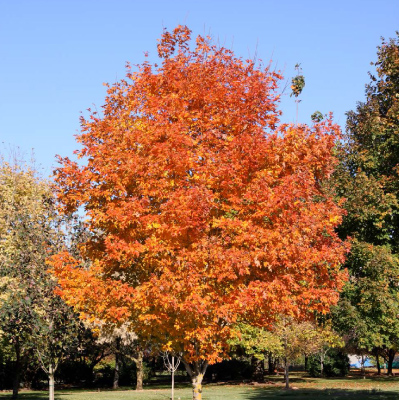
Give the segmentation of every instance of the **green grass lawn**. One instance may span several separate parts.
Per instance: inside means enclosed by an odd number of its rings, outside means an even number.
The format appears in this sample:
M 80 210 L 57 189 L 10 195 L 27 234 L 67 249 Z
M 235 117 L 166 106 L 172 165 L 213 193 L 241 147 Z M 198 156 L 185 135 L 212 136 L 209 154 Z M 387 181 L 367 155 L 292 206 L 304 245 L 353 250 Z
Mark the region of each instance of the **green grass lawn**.
M 357 376 L 342 378 L 323 379 L 307 377 L 300 373 L 292 374 L 291 382 L 292 390 L 285 390 L 281 377 L 267 377 L 268 384 L 237 384 L 233 385 L 225 384 L 207 384 L 203 386 L 203 400 L 261 400 L 288 399 L 305 400 L 309 399 L 324 400 L 328 399 L 369 400 L 390 400 L 398 399 L 398 393 L 399 389 L 398 378 L 390 377 L 380 377 L 372 376 L 362 379 Z M 115 391 L 109 390 L 85 390 L 62 390 L 56 391 L 55 400 L 136 400 L 140 399 L 147 400 L 170 400 L 170 389 L 164 389 L 150 387 L 140 392 L 128 389 Z M 20 400 L 43 400 L 49 397 L 47 392 L 35 392 L 21 391 Z M 191 387 L 181 384 L 175 391 L 175 400 L 191 400 Z M 10 392 L 1 392 L 0 399 L 10 398 Z

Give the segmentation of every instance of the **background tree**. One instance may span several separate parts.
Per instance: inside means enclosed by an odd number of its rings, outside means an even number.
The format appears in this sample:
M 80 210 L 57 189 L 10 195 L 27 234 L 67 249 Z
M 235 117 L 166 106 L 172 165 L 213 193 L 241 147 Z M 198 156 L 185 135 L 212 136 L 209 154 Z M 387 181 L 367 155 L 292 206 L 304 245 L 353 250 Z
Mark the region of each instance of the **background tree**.
M 324 374 L 324 364 L 326 356 L 329 350 L 333 348 L 340 348 L 344 346 L 343 340 L 332 328 L 329 324 L 325 323 L 324 325 L 320 326 L 314 326 L 314 329 L 310 331 L 307 335 L 307 345 L 306 347 L 307 351 L 307 355 L 315 355 L 319 356 L 320 362 L 320 375 L 323 376 Z
M 398 349 L 398 243 L 399 235 L 398 222 L 399 218 L 398 205 L 398 173 L 399 85 L 399 51 L 398 38 L 383 42 L 378 49 L 378 59 L 375 64 L 377 76 L 370 74 L 371 81 L 366 87 L 366 101 L 358 104 L 356 110 L 348 112 L 346 141 L 339 150 L 340 163 L 334 177 L 338 194 L 347 199 L 345 206 L 347 214 L 338 230 L 341 237 L 351 236 L 353 239 L 352 252 L 346 264 L 350 273 L 350 279 L 343 291 L 338 307 L 334 313 L 336 326 L 349 338 L 351 346 L 359 349 L 359 352 L 368 352 L 374 354 L 384 354 L 389 363 L 389 375 L 394 356 Z
M 36 171 L 20 162 L 9 164 L 2 160 L 0 167 L 0 323 L 1 335 L 13 345 L 15 359 L 14 368 L 13 399 L 17 397 L 22 369 L 26 369 L 28 361 L 32 358 L 32 353 L 42 361 L 42 367 L 48 372 L 50 388 L 50 398 L 54 398 L 54 372 L 59 358 L 65 355 L 65 344 L 71 341 L 80 325 L 72 309 L 53 292 L 56 287 L 55 278 L 47 272 L 46 257 L 60 250 L 65 237 L 61 225 L 61 221 L 57 216 L 52 192 L 48 183 L 39 178 Z
M 299 323 L 291 318 L 284 317 L 275 325 L 274 332 L 280 340 L 281 348 L 279 354 L 284 369 L 285 383 L 285 388 L 290 389 L 289 380 L 289 368 L 298 358 L 304 354 L 310 354 L 311 352 L 309 348 L 313 338 L 314 328 L 312 324 L 308 322 L 303 322 Z
M 398 347 L 397 343 L 398 333 L 398 299 L 397 295 L 398 265 L 397 257 L 391 253 L 386 246 L 378 246 L 354 240 L 351 254 L 348 259 L 347 265 L 352 274 L 350 280 L 346 285 L 337 307 L 333 310 L 335 324 L 346 336 L 348 350 L 361 355 L 380 355 L 392 362 Z
M 32 342 L 35 352 L 39 359 L 41 367 L 47 375 L 49 380 L 49 400 L 54 400 L 55 380 L 55 374 L 61 362 L 74 352 L 78 345 L 78 334 L 83 328 L 76 315 L 70 307 L 58 296 L 54 294 L 55 282 L 49 277 L 50 282 L 37 288 L 43 291 L 39 294 L 40 304 L 34 304 L 34 323 L 32 327 Z
M 229 343 L 233 350 L 236 348 L 240 348 L 245 354 L 252 357 L 253 359 L 261 361 L 268 359 L 269 365 L 269 373 L 273 373 L 277 364 L 282 347 L 279 337 L 272 331 L 262 328 L 242 323 L 236 325 L 237 333 L 236 335 Z M 263 380 L 264 368 L 260 368 L 260 375 L 257 370 L 255 375 L 254 373 L 256 379 Z
M 315 322 L 309 321 L 296 321 L 295 319 L 287 317 L 283 317 L 269 330 L 244 324 L 238 324 L 238 336 L 230 343 L 234 346 L 241 346 L 247 355 L 253 356 L 261 360 L 268 356 L 272 356 L 280 360 L 285 372 L 285 381 L 286 389 L 289 389 L 289 367 L 302 356 L 318 355 L 320 359 L 321 377 L 323 373 L 324 360 L 327 352 L 330 348 L 343 346 L 341 338 L 332 329 L 328 323 L 323 326 L 318 326 Z
M 48 202 L 50 195 L 48 186 L 37 179 L 35 171 L 24 169 L 20 166 L 6 163 L 2 159 L 0 171 L 0 272 L 2 283 L 2 301 L 0 307 L 0 324 L 3 335 L 13 344 L 15 355 L 13 397 L 17 397 L 22 365 L 27 359 L 29 353 L 32 348 L 32 329 L 34 318 L 32 307 L 36 294 L 36 288 L 39 278 L 46 274 L 45 259 L 47 255 L 45 249 L 50 231 L 47 219 L 49 215 Z
M 100 323 L 95 329 L 98 333 L 98 343 L 108 343 L 110 346 L 115 356 L 115 371 L 113 385 L 114 390 L 120 386 L 118 382 L 121 363 L 123 358 L 127 358 L 135 363 L 136 369 L 136 390 L 143 390 L 144 367 L 143 360 L 145 351 L 148 351 L 149 345 L 148 343 L 143 343 L 130 327 L 128 323 L 123 324 L 120 326 L 114 326 Z
M 279 115 L 276 90 L 280 76 L 268 68 L 263 70 L 252 61 L 236 58 L 231 51 L 211 44 L 210 39 L 198 36 L 194 50 L 190 50 L 190 29 L 180 26 L 172 32 L 165 31 L 157 48 L 163 64 L 154 67 L 145 61 L 136 72 L 128 72 L 127 79 L 109 87 L 102 117 L 93 112 L 88 120 L 82 119 L 82 133 L 77 140 L 83 145 L 77 156 L 85 159 L 81 166 L 65 157 L 55 175 L 62 210 L 68 213 L 81 206 L 85 208 L 92 237 L 81 250 L 81 260 L 64 251 L 51 261 L 62 288 L 61 295 L 85 317 L 118 323 L 130 321 L 133 329 L 164 344 L 164 350 L 182 354 L 182 361 L 192 381 L 194 398 L 201 398 L 201 382 L 208 364 L 218 362 L 227 354 L 233 326 L 239 317 L 265 325 L 272 324 L 277 314 L 294 313 L 298 315 L 326 310 L 337 300 L 345 275 L 338 267 L 344 259 L 345 247 L 334 231 L 341 220 L 341 210 L 319 184 L 332 172 L 335 162 L 332 151 L 340 129 L 328 119 L 312 127 L 285 125 L 277 127 Z M 85 259 L 92 260 L 89 268 L 77 267 Z

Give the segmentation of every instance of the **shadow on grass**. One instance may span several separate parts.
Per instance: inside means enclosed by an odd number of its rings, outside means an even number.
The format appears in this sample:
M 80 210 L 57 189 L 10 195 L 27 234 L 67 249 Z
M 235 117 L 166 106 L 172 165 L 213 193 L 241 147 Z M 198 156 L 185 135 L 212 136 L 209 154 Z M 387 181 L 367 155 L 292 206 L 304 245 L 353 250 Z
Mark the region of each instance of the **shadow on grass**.
M 310 377 L 301 375 L 294 375 L 294 374 L 289 376 L 290 383 L 311 382 L 316 382 L 317 379 L 315 378 Z M 270 376 L 265 376 L 264 379 L 266 382 L 283 383 L 285 382 L 285 379 L 283 375 L 268 375 Z
M 248 393 L 242 398 L 248 400 L 274 400 L 283 399 L 306 400 L 324 400 L 328 399 L 333 400 L 345 399 L 352 400 L 398 400 L 398 393 L 386 391 L 368 390 L 354 390 L 332 389 L 310 389 L 288 390 L 278 390 L 264 389 L 258 388 Z M 209 398 L 205 395 L 203 400 L 213 400 Z
M 290 383 L 298 383 L 302 382 L 315 383 L 321 382 L 325 380 L 328 381 L 356 381 L 361 383 L 371 381 L 379 383 L 399 382 L 399 376 L 375 375 L 366 375 L 364 379 L 360 374 L 353 374 L 342 377 L 311 377 L 310 375 L 303 373 L 299 374 L 291 374 L 289 378 L 290 378 Z M 284 377 L 281 375 L 270 375 L 265 377 L 265 381 L 268 381 L 276 383 L 280 383 L 284 382 Z
M 274 387 L 256 388 L 252 388 L 246 387 L 236 393 L 231 392 L 229 397 L 244 400 L 277 400 L 281 399 L 306 400 L 339 400 L 343 399 L 354 400 L 398 400 L 398 393 L 395 391 L 366 390 L 330 389 L 300 389 L 286 390 Z M 18 397 L 19 400 L 43 400 L 48 399 L 48 392 L 21 392 Z M 203 400 L 221 400 L 226 399 L 226 395 L 217 392 L 211 393 L 206 388 L 203 392 Z M 55 393 L 55 400 L 67 400 L 72 393 Z M 165 393 L 159 393 L 157 399 L 159 398 L 160 400 L 170 398 L 169 394 Z M 1 399 L 11 399 L 11 392 L 9 396 L 0 395 Z M 182 400 L 188 400 L 192 397 L 188 394 L 186 396 L 182 396 Z M 140 399 L 140 397 L 133 397 L 136 399 Z M 125 398 L 128 400 L 130 396 Z
M 47 392 L 20 392 L 18 395 L 17 400 L 45 400 L 49 399 L 49 393 Z M 70 394 L 68 393 L 57 393 L 56 391 L 55 396 L 55 400 L 66 400 L 66 397 Z M 12 395 L 10 391 L 9 395 L 7 395 L 3 393 L 1 393 L 0 398 L 3 400 L 7 400 L 12 399 Z
M 399 380 L 399 376 L 375 375 L 366 375 L 364 379 L 367 380 L 381 382 L 395 382 Z M 356 380 L 360 381 L 363 380 L 362 376 L 360 375 L 350 375 L 345 378 L 345 379 L 350 380 Z M 328 378 L 331 379 L 344 379 L 342 378 Z
M 243 382 L 205 383 L 203 387 L 203 400 L 224 400 L 228 399 L 247 400 L 277 400 L 281 399 L 296 400 L 338 400 L 342 399 L 355 400 L 398 400 L 398 377 L 378 376 L 368 376 L 362 380 L 358 375 L 341 378 L 312 378 L 299 374 L 294 374 L 290 379 L 290 384 L 295 389 L 290 390 L 283 389 L 282 376 L 265 376 L 265 384 L 244 384 Z M 146 385 L 144 392 L 124 393 L 126 391 L 132 391 L 133 387 L 121 387 L 117 391 L 110 389 L 101 389 L 101 395 L 97 396 L 96 389 L 74 389 L 56 390 L 55 400 L 64 400 L 73 399 L 77 400 L 96 399 L 108 400 L 112 398 L 122 400 L 146 400 L 165 400 L 170 398 L 170 384 L 155 383 Z M 48 392 L 44 391 L 36 392 L 20 391 L 19 400 L 43 400 L 48 399 Z M 191 400 L 190 383 L 179 382 L 174 388 L 180 392 L 176 394 L 176 399 L 180 396 L 182 400 Z M 11 392 L 0 392 L 0 400 L 11 399 Z M 117 394 L 110 397 L 107 392 Z M 377 385 L 370 384 L 375 381 Z M 296 387 L 298 381 L 299 388 Z M 309 388 L 307 384 L 311 384 Z
M 19 393 L 17 399 L 20 400 L 42 400 L 47 399 L 49 398 L 49 394 L 45 392 L 29 393 L 25 393 L 21 392 L 23 393 Z M 12 394 L 6 395 L 8 394 L 1 393 L 1 399 L 7 400 L 12 398 Z M 62 399 L 58 399 L 56 395 L 55 396 L 55 400 L 60 400 Z
M 311 400 L 324 400 L 328 399 L 333 400 L 345 399 L 352 400 L 398 400 L 398 392 L 392 391 L 366 390 L 327 389 L 316 389 L 280 390 L 275 390 L 267 388 L 257 388 L 245 395 L 244 399 L 249 400 L 273 400 L 278 399 Z M 203 400 L 207 400 L 205 395 Z
M 171 389 L 171 383 L 162 383 L 152 382 L 145 385 L 144 389 Z M 191 387 L 191 386 L 190 382 L 182 382 L 178 383 L 174 383 L 174 388 L 177 389 L 183 389 Z M 130 390 L 134 389 L 135 388 L 130 388 Z

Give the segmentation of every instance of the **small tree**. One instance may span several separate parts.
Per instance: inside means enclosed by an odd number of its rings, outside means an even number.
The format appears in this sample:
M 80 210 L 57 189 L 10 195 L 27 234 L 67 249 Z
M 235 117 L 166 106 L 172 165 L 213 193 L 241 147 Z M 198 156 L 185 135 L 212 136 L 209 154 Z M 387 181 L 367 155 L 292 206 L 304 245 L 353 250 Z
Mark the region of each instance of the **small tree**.
M 330 325 L 327 325 L 319 327 L 315 326 L 311 341 L 309 345 L 309 353 L 318 355 L 320 359 L 320 373 L 322 377 L 324 373 L 324 363 L 326 355 L 329 349 L 336 347 L 343 347 L 344 343 L 341 337 L 334 331 Z
M 340 346 L 343 344 L 339 336 L 328 325 L 324 327 L 317 325 L 310 321 L 297 321 L 292 318 L 282 317 L 273 327 L 268 330 L 244 324 L 239 324 L 237 337 L 230 342 L 234 346 L 241 346 L 247 355 L 251 355 L 263 360 L 267 354 L 271 354 L 276 357 L 281 359 L 285 372 L 285 379 L 286 389 L 289 389 L 289 369 L 290 365 L 303 355 L 307 356 L 317 354 L 319 355 L 321 362 L 321 376 L 323 372 L 323 364 L 325 356 L 329 348 Z
M 48 376 L 49 380 L 49 400 L 54 400 L 55 380 L 55 374 L 60 363 L 77 348 L 77 335 L 79 330 L 82 329 L 76 315 L 59 297 L 55 297 L 53 293 L 49 293 L 47 297 L 43 298 L 43 302 L 39 309 L 37 306 L 34 312 L 37 313 L 35 324 L 33 328 L 33 334 L 32 338 L 34 347 L 42 368 Z
M 242 349 L 246 355 L 250 356 L 257 360 L 264 361 L 268 356 L 269 360 L 273 356 L 276 360 L 281 353 L 282 345 L 278 336 L 272 331 L 243 323 L 240 323 L 236 325 L 237 334 L 229 343 L 233 349 L 238 348 Z M 258 378 L 262 379 L 264 377 L 261 376 Z
M 167 371 L 171 373 L 171 378 L 172 382 L 171 387 L 171 400 L 174 400 L 174 374 L 175 372 L 178 368 L 180 364 L 181 359 L 180 355 L 171 354 L 173 355 L 169 356 L 168 352 L 163 352 L 162 355 L 163 360 L 165 368 L 167 369 Z
M 304 354 L 312 354 L 314 349 L 313 342 L 315 335 L 315 326 L 310 322 L 298 322 L 291 318 L 283 317 L 276 325 L 274 328 L 274 332 L 279 339 L 281 346 L 279 353 L 284 368 L 285 382 L 285 388 L 290 390 L 289 379 L 289 366 Z

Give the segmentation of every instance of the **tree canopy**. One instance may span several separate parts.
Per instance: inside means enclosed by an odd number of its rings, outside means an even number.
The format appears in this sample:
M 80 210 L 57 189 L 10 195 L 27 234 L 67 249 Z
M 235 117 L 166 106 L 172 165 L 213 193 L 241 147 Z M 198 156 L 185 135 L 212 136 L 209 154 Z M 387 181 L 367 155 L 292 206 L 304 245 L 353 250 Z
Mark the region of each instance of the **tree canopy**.
M 279 124 L 277 87 L 281 76 L 269 67 L 263 69 L 252 61 L 235 57 L 232 51 L 213 45 L 210 38 L 197 37 L 194 50 L 190 49 L 191 31 L 180 25 L 172 32 L 165 31 L 157 47 L 162 65 L 152 65 L 146 60 L 134 73 L 128 65 L 127 78 L 109 87 L 102 116 L 93 111 L 88 119 L 82 118 L 82 132 L 77 138 L 82 147 L 77 153 L 82 160 L 79 164 L 67 158 L 60 158 L 61 165 L 55 173 L 60 208 L 67 213 L 83 206 L 88 218 L 88 227 L 93 235 L 81 248 L 80 258 L 63 251 L 51 260 L 62 288 L 61 295 L 85 317 L 118 323 L 130 322 L 141 334 L 158 338 L 167 350 L 182 353 L 184 363 L 196 387 L 208 363 L 219 361 L 227 352 L 233 324 L 242 319 L 266 326 L 272 323 L 278 314 L 305 316 L 314 311 L 326 312 L 337 299 L 346 275 L 340 268 L 346 247 L 334 231 L 342 219 L 342 211 L 321 183 L 332 173 L 335 163 L 333 148 L 340 130 L 329 118 L 312 126 Z M 90 267 L 81 267 L 85 259 L 90 261 Z
M 383 40 L 378 50 L 378 58 L 375 64 L 377 76 L 370 74 L 371 81 L 366 87 L 366 100 L 358 104 L 356 110 L 348 112 L 346 140 L 338 153 L 341 160 L 334 177 L 338 194 L 348 199 L 344 205 L 347 212 L 338 230 L 341 237 L 352 236 L 352 251 L 346 263 L 351 278 L 344 288 L 339 305 L 335 312 L 335 318 L 338 328 L 347 335 L 353 350 L 384 355 L 391 362 L 398 347 L 398 249 L 399 229 L 398 181 L 399 87 L 399 47 L 398 38 L 387 41 Z
M 56 212 L 53 194 L 49 183 L 39 177 L 36 170 L 20 161 L 9 163 L 0 158 L 0 324 L 1 328 L 0 336 L 12 344 L 14 356 L 14 372 L 13 399 L 18 395 L 19 381 L 22 369 L 29 359 L 39 357 L 42 367 L 48 374 L 54 386 L 54 373 L 60 359 L 65 355 L 67 347 L 73 346 L 75 334 L 79 328 L 78 318 L 71 308 L 58 296 L 54 294 L 57 283 L 54 277 L 48 272 L 47 257 L 60 251 L 65 241 L 65 233 L 61 227 L 61 220 Z M 50 398 L 54 398 L 54 389 L 50 382 Z

